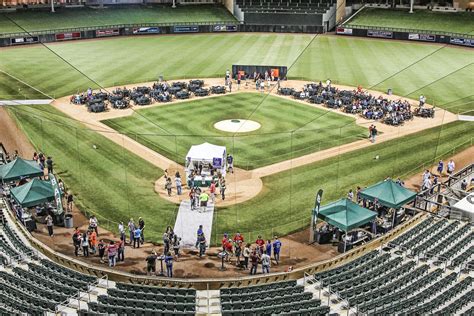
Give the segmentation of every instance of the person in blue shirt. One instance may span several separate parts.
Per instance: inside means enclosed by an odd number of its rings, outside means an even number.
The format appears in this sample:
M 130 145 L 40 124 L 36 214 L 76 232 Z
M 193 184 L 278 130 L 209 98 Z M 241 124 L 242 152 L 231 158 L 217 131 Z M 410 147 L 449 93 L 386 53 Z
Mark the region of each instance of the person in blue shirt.
M 196 240 L 196 244 L 195 245 L 197 249 L 199 246 L 199 237 L 204 233 L 203 230 L 203 226 L 201 225 L 199 225 L 197 232 Z
M 274 258 L 277 264 L 279 264 L 280 257 L 280 253 L 282 244 L 279 240 L 277 236 L 275 236 L 274 239 L 273 246 Z
M 227 171 L 233 173 L 233 156 L 229 154 L 227 156 Z
M 265 249 L 265 253 L 269 256 L 271 257 L 272 248 L 272 244 L 271 240 L 267 240 L 266 246 Z
M 167 253 L 164 260 L 166 265 L 167 272 L 167 276 L 171 278 L 173 277 L 173 257 L 170 252 L 167 252 Z
M 134 231 L 134 237 L 133 244 L 133 248 L 139 248 L 140 246 L 140 241 L 142 232 L 140 228 L 138 227 L 136 227 Z
M 438 164 L 437 170 L 440 176 L 441 175 L 442 175 L 443 170 L 444 168 L 444 164 L 443 160 L 440 160 Z

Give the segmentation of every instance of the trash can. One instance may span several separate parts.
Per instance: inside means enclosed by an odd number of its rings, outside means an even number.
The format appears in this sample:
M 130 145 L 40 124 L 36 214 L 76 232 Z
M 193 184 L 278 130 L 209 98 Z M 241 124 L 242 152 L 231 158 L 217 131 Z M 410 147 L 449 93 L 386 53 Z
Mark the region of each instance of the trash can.
M 64 227 L 67 228 L 73 228 L 73 218 L 72 214 L 66 214 L 64 218 Z

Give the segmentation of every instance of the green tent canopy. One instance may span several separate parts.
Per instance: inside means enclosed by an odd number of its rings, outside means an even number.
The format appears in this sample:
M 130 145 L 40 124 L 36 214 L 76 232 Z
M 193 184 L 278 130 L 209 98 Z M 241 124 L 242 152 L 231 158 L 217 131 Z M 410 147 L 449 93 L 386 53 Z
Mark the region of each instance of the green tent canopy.
M 45 181 L 37 179 L 33 179 L 33 180 L 25 184 L 11 189 L 10 192 L 12 196 L 18 203 L 24 207 L 30 207 L 38 205 L 45 202 L 54 200 L 54 191 L 52 185 L 49 181 Z
M 27 160 L 20 158 L 16 158 L 16 159 L 4 165 L 0 166 L 0 179 L 4 181 L 10 181 L 17 180 L 24 177 L 29 178 L 40 176 L 43 176 L 43 172 L 36 161 L 32 160 Z
M 346 198 L 340 200 L 321 207 L 317 217 L 336 227 L 346 232 L 372 221 L 376 217 L 377 213 L 362 207 Z
M 361 191 L 360 196 L 370 201 L 376 200 L 382 205 L 388 207 L 397 209 L 409 202 L 414 200 L 417 194 L 399 185 L 392 180 L 385 180 L 387 181 L 382 181 Z

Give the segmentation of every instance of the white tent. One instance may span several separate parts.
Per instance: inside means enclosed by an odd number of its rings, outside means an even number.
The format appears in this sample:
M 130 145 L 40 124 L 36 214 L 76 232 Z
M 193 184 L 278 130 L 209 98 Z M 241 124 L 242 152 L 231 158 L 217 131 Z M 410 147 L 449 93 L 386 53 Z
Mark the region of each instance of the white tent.
M 222 146 L 214 145 L 207 142 L 199 145 L 192 145 L 186 156 L 186 172 L 188 176 L 192 171 L 197 167 L 195 166 L 203 165 L 203 172 L 208 173 L 207 167 L 211 164 L 213 168 L 225 176 L 226 172 L 226 147 Z

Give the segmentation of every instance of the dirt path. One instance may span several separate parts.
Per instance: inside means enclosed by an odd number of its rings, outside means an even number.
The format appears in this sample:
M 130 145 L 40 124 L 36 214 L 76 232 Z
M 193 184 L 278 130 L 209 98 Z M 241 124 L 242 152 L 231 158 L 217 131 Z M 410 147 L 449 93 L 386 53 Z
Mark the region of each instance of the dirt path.
M 227 192 L 230 198 L 224 201 L 219 200 L 217 206 L 226 206 L 244 202 L 254 197 L 262 190 L 263 186 L 261 178 L 277 173 L 316 162 L 355 150 L 374 145 L 367 140 L 360 140 L 277 163 L 249 171 L 236 168 L 235 173 L 227 178 L 228 186 Z M 72 105 L 69 101 L 70 97 L 64 97 L 53 101 L 53 106 L 73 118 L 80 121 L 90 128 L 160 168 L 164 170 L 168 168 L 169 174 L 174 174 L 175 169 L 183 173 L 183 166 L 141 144 L 130 137 L 121 134 L 101 122 L 102 120 L 132 115 L 136 109 L 162 106 L 169 103 L 156 103 L 146 106 L 135 106 L 124 110 L 110 109 L 106 112 L 100 113 L 89 113 L 85 106 Z M 456 120 L 458 116 L 438 108 L 434 119 L 425 119 L 416 117 L 402 127 L 395 127 L 380 123 L 357 116 L 332 109 L 287 97 L 278 95 L 274 85 L 267 93 L 278 97 L 285 98 L 324 110 L 355 118 L 357 124 L 366 128 L 371 124 L 377 124 L 377 128 L 381 133 L 377 140 L 378 143 L 390 140 Z M 164 187 L 164 178 L 159 178 L 155 183 L 155 190 L 163 198 L 175 203 L 179 203 L 184 199 L 188 199 L 186 189 L 181 196 L 173 195 L 169 198 Z M 301 89 L 307 81 L 289 80 L 281 83 L 282 87 Z M 400 99 L 409 101 L 413 105 L 418 104 L 414 100 L 369 90 L 371 94 L 394 100 Z M 243 93 L 256 92 L 251 82 L 248 86 L 242 85 L 240 90 L 236 91 L 237 85 L 235 84 L 233 93 Z M 213 78 L 204 78 L 205 86 L 222 85 L 224 80 Z M 126 85 L 128 89 L 140 86 L 152 86 L 151 82 Z M 172 104 L 178 104 L 184 102 L 188 102 L 199 99 L 195 97 L 188 100 L 173 100 Z M 355 88 L 341 85 L 333 85 L 337 88 L 351 90 Z M 220 97 L 214 94 L 204 98 Z M 111 91 L 119 87 L 111 87 L 106 90 Z
M 18 150 L 19 155 L 27 159 L 32 159 L 35 150 L 24 133 L 22 131 L 16 124 L 14 120 L 10 117 L 6 109 L 2 106 L 0 106 L 0 144 L 2 142 L 7 152 L 12 153 L 16 150 Z

